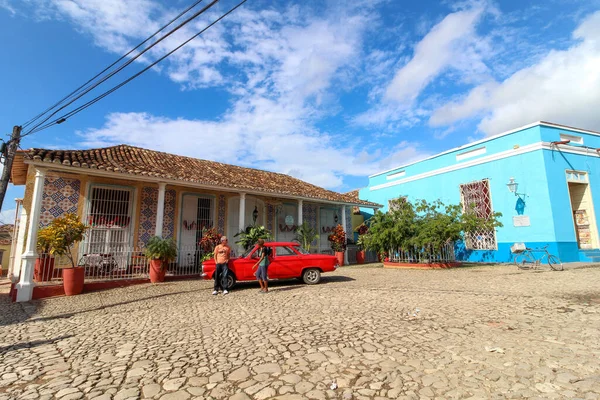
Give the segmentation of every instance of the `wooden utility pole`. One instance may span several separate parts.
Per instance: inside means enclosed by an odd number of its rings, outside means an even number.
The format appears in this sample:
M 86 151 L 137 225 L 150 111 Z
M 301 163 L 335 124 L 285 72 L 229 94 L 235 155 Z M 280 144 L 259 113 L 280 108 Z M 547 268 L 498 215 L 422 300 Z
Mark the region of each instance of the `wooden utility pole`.
M 13 161 L 21 138 L 21 134 L 22 126 L 14 126 L 11 138 L 7 145 L 4 163 L 4 167 L 0 181 L 0 212 L 2 209 L 2 207 L 10 177 Z

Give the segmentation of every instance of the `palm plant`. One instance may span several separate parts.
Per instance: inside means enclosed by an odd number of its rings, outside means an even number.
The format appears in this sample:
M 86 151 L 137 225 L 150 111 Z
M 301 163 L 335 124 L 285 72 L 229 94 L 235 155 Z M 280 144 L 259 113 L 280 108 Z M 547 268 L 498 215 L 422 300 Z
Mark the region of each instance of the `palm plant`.
M 161 260 L 161 268 L 164 269 L 169 262 L 173 260 L 177 257 L 177 247 L 175 243 L 172 239 L 164 239 L 158 236 L 154 236 L 148 240 L 145 250 L 145 255 L 151 260 Z
M 296 231 L 297 235 L 297 239 L 302 245 L 305 250 L 310 251 L 310 247 L 312 242 L 319 239 L 316 228 L 311 227 L 307 222 L 303 222 L 303 223 Z
M 271 240 L 271 233 L 264 226 L 250 225 L 244 230 L 235 235 L 234 237 L 238 237 L 240 238 L 236 243 L 244 248 L 244 250 L 248 250 L 257 243 L 259 239 L 267 240 Z

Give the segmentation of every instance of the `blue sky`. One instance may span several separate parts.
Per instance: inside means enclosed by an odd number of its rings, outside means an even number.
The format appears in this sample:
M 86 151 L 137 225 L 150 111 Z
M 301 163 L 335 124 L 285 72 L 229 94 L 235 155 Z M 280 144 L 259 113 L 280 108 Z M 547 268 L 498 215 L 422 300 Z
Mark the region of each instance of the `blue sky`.
M 600 131 L 600 0 L 486 1 L 431 1 L 413 2 L 396 0 L 312 1 L 301 2 L 249 0 L 244 6 L 156 68 L 65 123 L 23 139 L 22 148 L 84 148 L 126 144 L 285 173 L 334 190 L 347 191 L 367 185 L 368 175 L 471 141 L 541 119 Z M 186 6 L 192 0 L 0 0 L 0 54 L 6 56 L 0 64 L 0 126 L 8 133 L 101 70 Z M 221 0 L 216 7 L 115 77 L 115 84 L 204 27 L 209 20 L 238 2 L 233 0 Z M 23 187 L 11 187 L 3 208 L 6 221 L 14 199 L 22 195 Z

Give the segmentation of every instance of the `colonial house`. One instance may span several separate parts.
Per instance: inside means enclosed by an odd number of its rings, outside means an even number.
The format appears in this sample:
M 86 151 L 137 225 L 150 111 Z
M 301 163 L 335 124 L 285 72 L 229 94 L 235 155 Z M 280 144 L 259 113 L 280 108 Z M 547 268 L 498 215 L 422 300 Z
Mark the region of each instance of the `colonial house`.
M 17 301 L 31 300 L 34 285 L 33 270 L 36 257 L 36 241 L 38 229 L 47 225 L 54 219 L 68 213 L 75 213 L 90 227 L 85 240 L 78 247 L 79 257 L 91 253 L 121 253 L 121 264 L 132 264 L 132 250 L 126 258 L 124 249 L 141 249 L 153 235 L 175 239 L 180 250 L 176 268 L 198 268 L 197 245 L 204 228 L 212 227 L 231 238 L 251 224 L 263 225 L 270 230 L 277 241 L 292 241 L 295 237 L 295 228 L 305 221 L 320 232 L 320 237 L 311 250 L 317 252 L 329 252 L 330 248 L 327 238 L 329 231 L 339 222 L 351 238 L 352 207 L 380 208 L 381 205 L 324 189 L 284 174 L 242 167 L 123 145 L 87 150 L 59 150 L 33 149 L 19 152 L 14 161 L 11 173 L 12 184 L 26 185 L 16 237 L 14 264 L 14 279 L 18 278 Z M 242 249 L 234 248 L 234 252 L 239 256 Z

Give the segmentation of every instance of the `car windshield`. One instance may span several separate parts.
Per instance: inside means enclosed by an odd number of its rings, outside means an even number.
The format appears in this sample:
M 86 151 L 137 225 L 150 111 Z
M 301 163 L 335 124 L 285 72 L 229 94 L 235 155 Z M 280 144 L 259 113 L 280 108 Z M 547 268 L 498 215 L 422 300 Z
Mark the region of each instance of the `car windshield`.
M 248 257 L 253 250 L 254 250 L 255 246 L 252 246 L 252 247 L 244 252 L 241 257 L 244 258 Z
M 295 250 L 299 252 L 301 254 L 310 254 L 309 252 L 300 246 L 298 245 L 294 246 L 293 246 Z

